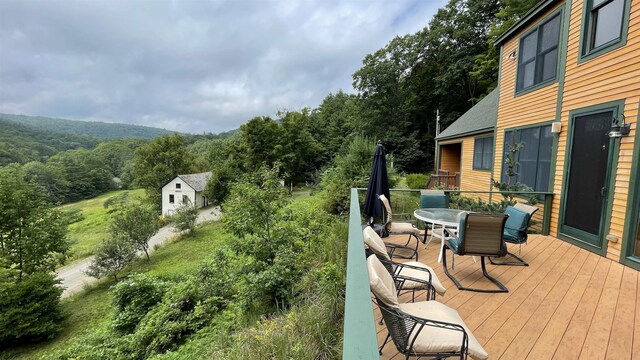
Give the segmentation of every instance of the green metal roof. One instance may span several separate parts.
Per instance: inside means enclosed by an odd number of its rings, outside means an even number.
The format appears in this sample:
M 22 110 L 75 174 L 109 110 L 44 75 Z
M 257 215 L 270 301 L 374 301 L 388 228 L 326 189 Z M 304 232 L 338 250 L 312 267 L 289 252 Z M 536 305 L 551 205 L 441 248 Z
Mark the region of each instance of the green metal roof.
M 479 102 L 460 117 L 437 136 L 435 140 L 442 140 L 465 136 L 481 132 L 489 131 L 493 130 L 497 122 L 498 104 L 499 91 L 497 87 Z

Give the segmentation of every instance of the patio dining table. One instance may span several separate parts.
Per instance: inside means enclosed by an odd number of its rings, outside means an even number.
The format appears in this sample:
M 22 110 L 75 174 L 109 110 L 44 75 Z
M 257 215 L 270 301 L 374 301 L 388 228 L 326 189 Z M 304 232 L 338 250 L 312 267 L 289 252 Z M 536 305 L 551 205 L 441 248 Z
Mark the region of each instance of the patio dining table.
M 456 234 L 458 232 L 459 222 L 462 216 L 469 212 L 464 210 L 443 208 L 421 208 L 414 211 L 414 217 L 419 220 L 433 224 L 433 230 L 436 226 L 440 226 L 443 230 L 441 240 L 440 252 L 438 258 L 438 262 L 441 262 L 443 254 L 442 245 L 444 245 L 445 237 L 445 229 L 455 230 Z M 425 231 L 425 240 L 426 238 L 426 229 Z

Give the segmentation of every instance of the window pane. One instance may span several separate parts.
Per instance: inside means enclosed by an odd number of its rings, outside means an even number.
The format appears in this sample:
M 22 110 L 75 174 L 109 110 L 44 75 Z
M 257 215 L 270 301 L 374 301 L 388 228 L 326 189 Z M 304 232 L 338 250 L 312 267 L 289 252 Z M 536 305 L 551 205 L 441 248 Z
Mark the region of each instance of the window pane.
M 525 129 L 520 132 L 521 141 L 523 145 L 519 152 L 519 182 L 528 185 L 533 188 L 535 188 L 535 183 L 537 176 L 538 151 L 539 143 L 540 128 L 528 128 L 530 129 Z
M 624 8 L 624 0 L 614 0 L 597 10 L 591 15 L 593 16 L 595 29 L 594 30 L 593 46 L 594 48 L 602 45 L 608 42 L 619 38 L 621 34 L 621 30 Z
M 542 76 L 541 81 L 545 81 L 554 78 L 556 74 L 557 66 L 557 49 L 544 55 L 543 59 L 543 63 Z
M 474 144 L 473 169 L 474 168 L 481 168 L 482 164 L 482 148 L 483 144 L 482 139 L 475 139 Z
M 522 41 L 522 47 L 521 51 L 522 53 L 521 60 L 521 64 L 531 59 L 536 56 L 537 38 L 537 30 L 526 37 Z
M 546 126 L 541 129 L 541 135 L 539 149 L 539 155 L 537 176 L 536 183 L 534 190 L 539 191 L 549 191 L 549 180 L 551 161 L 553 142 L 553 135 L 551 132 L 551 126 Z
M 540 51 L 544 51 L 549 49 L 558 45 L 560 24 L 560 16 L 556 16 L 551 20 L 544 25 L 541 30 L 542 32 L 542 36 L 541 47 Z
M 522 69 L 522 87 L 525 88 L 532 86 L 534 82 L 535 61 L 525 65 Z
M 593 0 L 593 7 L 596 7 L 602 3 L 606 2 L 608 0 Z
M 493 152 L 493 137 L 488 137 L 490 138 L 485 138 L 484 141 L 483 154 L 482 165 L 484 169 L 489 169 L 491 168 L 491 164 Z

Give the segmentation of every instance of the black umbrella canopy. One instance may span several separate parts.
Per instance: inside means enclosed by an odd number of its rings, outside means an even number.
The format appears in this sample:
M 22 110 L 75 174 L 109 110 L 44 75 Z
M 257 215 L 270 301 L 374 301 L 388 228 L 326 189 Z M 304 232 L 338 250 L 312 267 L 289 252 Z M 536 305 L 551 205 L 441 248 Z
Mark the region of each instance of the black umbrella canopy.
M 372 219 L 382 216 L 382 203 L 378 200 L 378 196 L 383 194 L 390 200 L 389 184 L 388 180 L 386 164 L 386 156 L 385 151 L 380 141 L 378 141 L 372 164 L 371 172 L 363 209 L 364 213 Z

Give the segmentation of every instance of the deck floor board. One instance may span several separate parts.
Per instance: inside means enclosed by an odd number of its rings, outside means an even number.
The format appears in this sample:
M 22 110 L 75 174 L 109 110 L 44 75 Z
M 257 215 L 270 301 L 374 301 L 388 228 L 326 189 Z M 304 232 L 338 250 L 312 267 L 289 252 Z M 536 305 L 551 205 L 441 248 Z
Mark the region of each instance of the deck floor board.
M 438 296 L 437 300 L 457 310 L 468 326 L 493 359 L 631 359 L 633 354 L 640 353 L 640 277 L 637 271 L 590 252 L 549 236 L 531 235 L 529 244 L 522 247 L 521 256 L 529 263 L 528 267 L 487 265 L 490 274 L 505 284 L 510 289 L 509 293 L 497 294 L 460 291 L 444 273 L 441 264 L 437 262 L 440 243 L 435 240 L 425 249 L 421 244 L 419 254 L 420 261 L 432 267 L 447 290 L 445 296 Z M 488 288 L 494 285 L 481 276 L 480 261 L 475 262 L 469 257 L 456 257 L 455 269 L 450 271 L 466 286 Z M 385 326 L 378 323 L 381 318 L 378 308 L 374 305 L 378 341 L 381 345 L 388 333 Z M 381 359 L 403 359 L 391 341 L 385 346 Z M 389 237 L 386 241 L 403 244 L 407 240 L 402 237 Z M 411 293 L 400 295 L 400 302 L 411 301 Z M 424 301 L 424 292 L 417 292 L 416 301 Z M 510 251 L 518 251 L 518 247 L 510 246 Z M 451 252 L 447 263 L 451 267 Z

